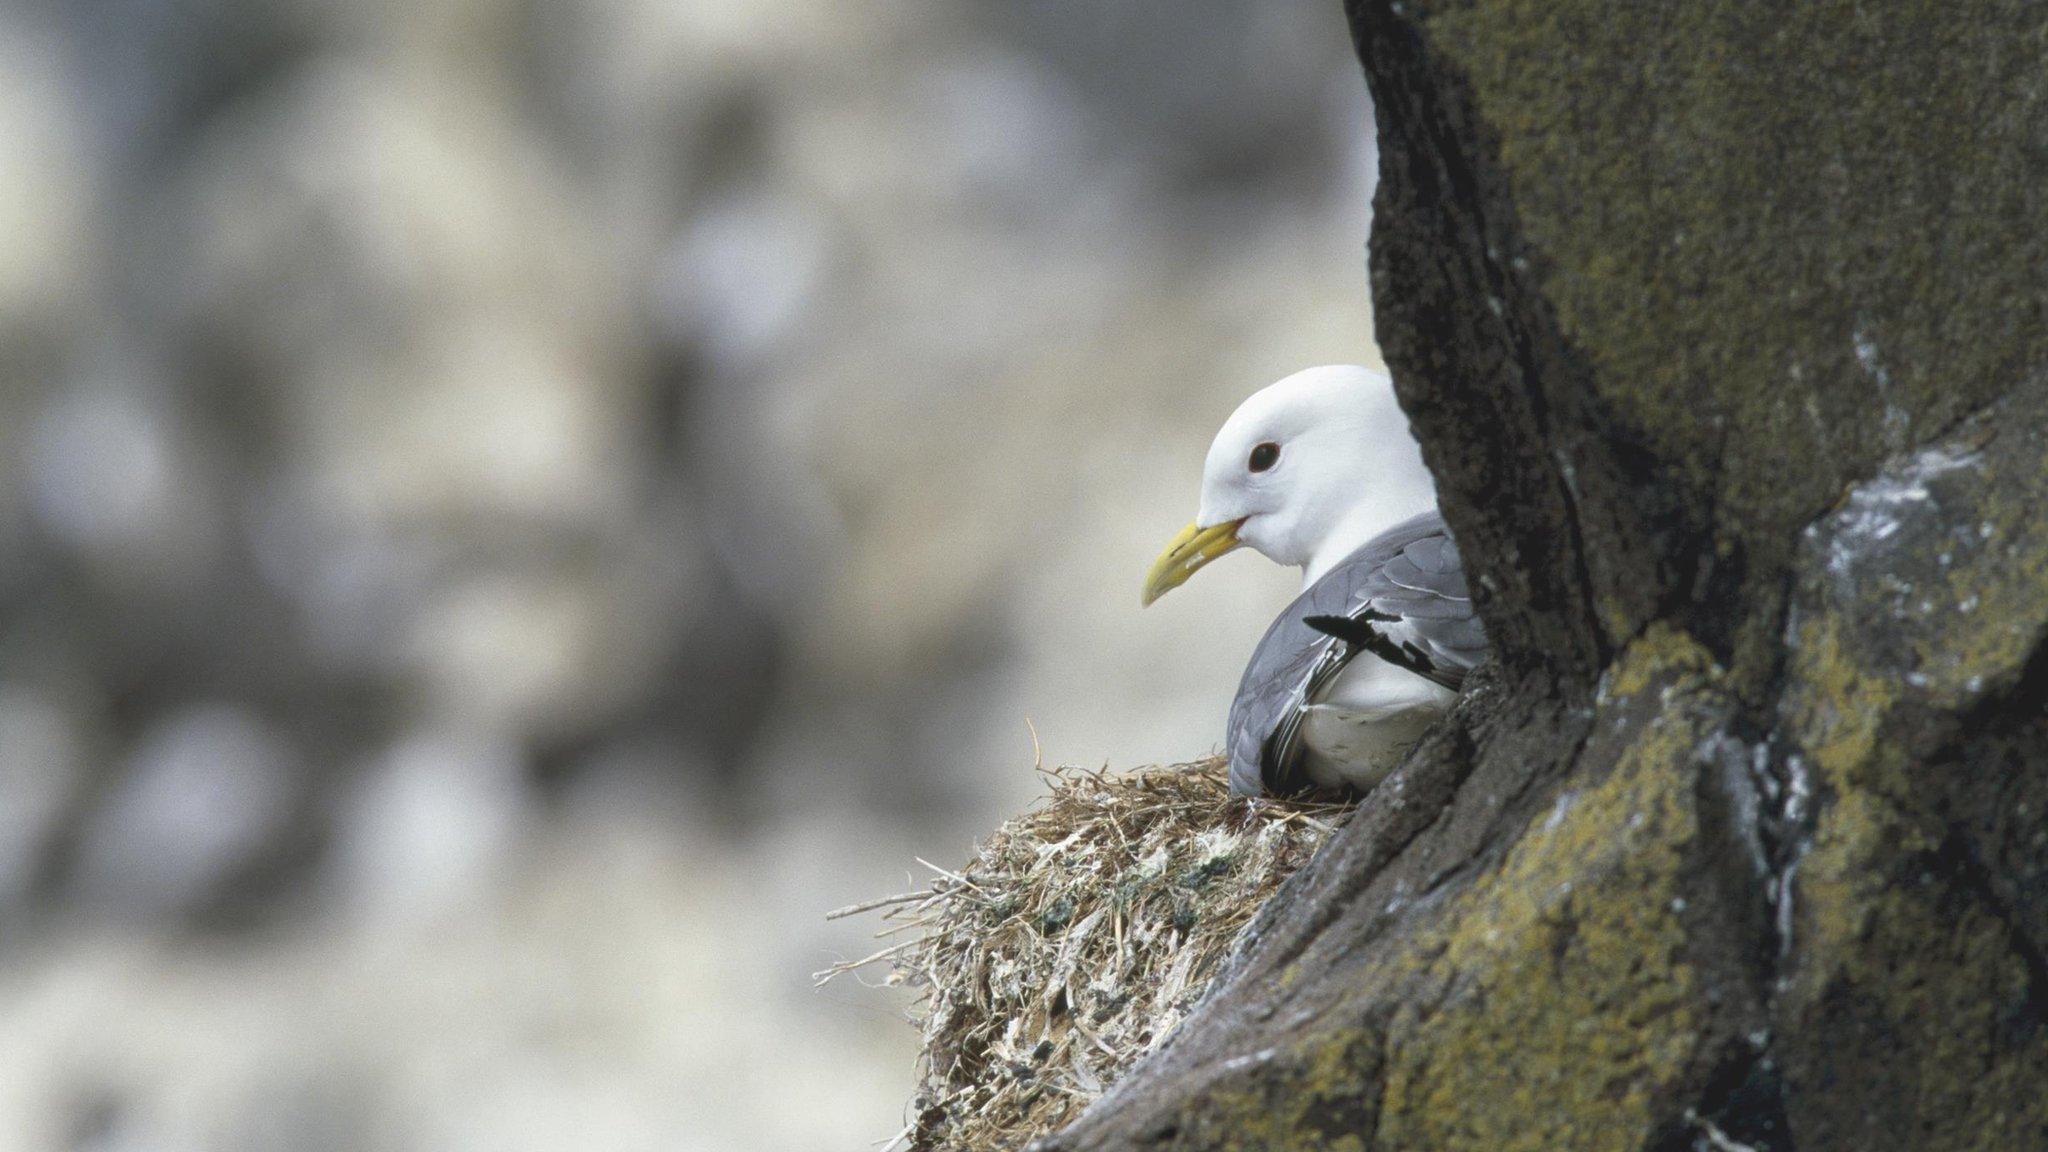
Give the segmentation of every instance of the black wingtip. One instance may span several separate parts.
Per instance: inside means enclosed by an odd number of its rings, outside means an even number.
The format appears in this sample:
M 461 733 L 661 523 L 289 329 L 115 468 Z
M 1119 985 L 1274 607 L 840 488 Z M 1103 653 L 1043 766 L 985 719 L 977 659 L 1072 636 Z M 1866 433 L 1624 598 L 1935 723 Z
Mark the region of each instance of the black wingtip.
M 1341 615 L 1316 615 L 1303 617 L 1303 623 L 1314 630 L 1357 647 L 1368 647 L 1375 635 L 1374 630 L 1365 619 Z
M 1398 644 L 1379 631 L 1374 624 L 1395 621 L 1395 617 L 1367 608 L 1354 616 L 1322 615 L 1303 617 L 1303 623 L 1315 630 L 1350 645 L 1354 649 L 1368 652 L 1393 665 L 1448 687 L 1456 688 L 1445 671 L 1435 668 L 1414 646 Z
M 1299 749 L 1294 750 L 1294 755 L 1283 757 L 1281 733 L 1277 731 L 1260 747 L 1257 786 L 1259 794 L 1271 797 L 1290 797 L 1307 790 L 1311 785 L 1304 770 Z M 1233 779 L 1233 792 L 1237 783 Z

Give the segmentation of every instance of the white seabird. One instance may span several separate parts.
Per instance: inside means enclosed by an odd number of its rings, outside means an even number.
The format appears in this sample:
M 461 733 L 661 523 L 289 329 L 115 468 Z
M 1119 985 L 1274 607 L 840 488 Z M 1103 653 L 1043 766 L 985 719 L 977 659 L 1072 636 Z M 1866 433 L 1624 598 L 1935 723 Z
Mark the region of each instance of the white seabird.
M 1223 424 L 1205 460 L 1198 516 L 1153 564 L 1142 597 L 1147 606 L 1210 562 L 1242 546 L 1304 571 L 1304 590 L 1276 619 L 1252 654 L 1230 710 L 1226 739 L 1232 790 L 1247 795 L 1293 791 L 1307 784 L 1368 790 L 1383 778 L 1455 698 L 1465 676 L 1487 653 L 1486 635 L 1471 603 L 1460 557 L 1436 507 L 1435 487 L 1386 374 L 1357 366 L 1326 366 L 1298 372 L 1254 394 Z

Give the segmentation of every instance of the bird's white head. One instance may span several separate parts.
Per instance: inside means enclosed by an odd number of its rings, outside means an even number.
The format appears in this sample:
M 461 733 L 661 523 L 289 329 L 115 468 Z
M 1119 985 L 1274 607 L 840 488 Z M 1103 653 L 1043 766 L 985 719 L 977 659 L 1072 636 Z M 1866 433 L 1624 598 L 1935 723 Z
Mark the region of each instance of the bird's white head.
M 1385 373 L 1349 365 L 1311 368 L 1281 379 L 1245 400 L 1218 431 L 1205 460 L 1198 516 L 1155 563 L 1145 585 L 1144 602 L 1149 604 L 1215 558 L 1246 545 L 1278 563 L 1302 566 L 1308 584 L 1380 531 L 1435 506 L 1435 488 Z

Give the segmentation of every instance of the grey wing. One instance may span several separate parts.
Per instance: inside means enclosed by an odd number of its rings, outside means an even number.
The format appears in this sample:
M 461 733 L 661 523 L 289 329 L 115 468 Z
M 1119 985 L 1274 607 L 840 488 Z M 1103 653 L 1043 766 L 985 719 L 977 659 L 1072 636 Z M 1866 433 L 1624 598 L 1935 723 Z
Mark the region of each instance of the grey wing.
M 1275 620 L 1249 661 L 1231 707 L 1226 736 L 1230 787 L 1237 795 L 1284 794 L 1298 789 L 1293 760 L 1271 755 L 1273 748 L 1293 745 L 1294 730 L 1300 723 L 1302 702 L 1313 694 L 1313 686 L 1331 677 L 1350 659 L 1350 647 L 1303 625 L 1298 600 Z
M 1489 645 L 1481 621 L 1474 610 L 1456 543 L 1442 530 L 1411 541 L 1364 574 L 1356 589 L 1350 615 L 1371 621 L 1379 633 L 1413 660 L 1402 663 L 1424 676 L 1454 690 L 1461 687 L 1466 674 L 1484 659 Z
M 1232 706 L 1226 735 L 1232 791 L 1245 795 L 1294 791 L 1301 785 L 1299 733 L 1303 706 L 1350 661 L 1357 648 L 1305 623 L 1312 616 L 1347 616 L 1367 621 L 1408 659 L 1395 662 L 1454 689 L 1487 652 L 1484 628 L 1473 611 L 1457 549 L 1438 513 L 1430 512 L 1407 521 L 1374 538 L 1308 588 L 1275 619 L 1249 660 Z

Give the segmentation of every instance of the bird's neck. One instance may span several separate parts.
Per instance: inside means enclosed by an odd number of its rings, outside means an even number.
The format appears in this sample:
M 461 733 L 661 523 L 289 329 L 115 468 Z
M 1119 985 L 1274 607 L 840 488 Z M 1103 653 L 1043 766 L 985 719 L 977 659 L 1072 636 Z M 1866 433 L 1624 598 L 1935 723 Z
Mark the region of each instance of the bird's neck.
M 1334 567 L 1376 536 L 1396 525 L 1435 508 L 1434 490 L 1425 490 L 1406 497 L 1354 508 L 1327 533 L 1302 566 L 1304 575 L 1303 589 L 1313 585 Z

